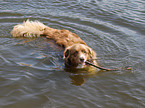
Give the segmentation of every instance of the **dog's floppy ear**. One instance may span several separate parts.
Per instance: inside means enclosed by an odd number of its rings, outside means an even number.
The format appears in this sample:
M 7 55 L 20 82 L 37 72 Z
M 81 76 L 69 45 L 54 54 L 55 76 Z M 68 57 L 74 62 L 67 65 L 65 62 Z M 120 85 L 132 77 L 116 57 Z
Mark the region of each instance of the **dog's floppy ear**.
M 96 57 L 96 53 L 90 48 L 88 48 L 91 59 L 92 58 Z
M 69 49 L 66 49 L 64 52 L 63 59 L 64 59 L 69 56 Z
M 67 49 L 65 53 L 65 57 L 68 57 L 69 53 L 69 49 Z

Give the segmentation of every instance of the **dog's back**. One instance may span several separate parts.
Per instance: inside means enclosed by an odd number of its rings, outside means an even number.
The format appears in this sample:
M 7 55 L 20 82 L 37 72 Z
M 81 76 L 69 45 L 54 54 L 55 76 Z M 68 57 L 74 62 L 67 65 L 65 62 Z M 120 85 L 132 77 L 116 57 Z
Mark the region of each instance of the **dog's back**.
M 32 21 L 26 20 L 28 21 L 21 23 L 23 24 L 19 24 L 15 26 L 14 27 L 11 33 L 13 36 L 14 37 L 32 37 L 30 38 L 35 37 L 46 36 L 47 38 L 52 39 L 59 45 L 65 47 L 75 44 L 79 43 L 81 44 L 85 44 L 86 46 L 86 44 L 79 36 L 74 33 L 71 32 L 67 30 L 60 30 L 51 28 L 38 21 Z

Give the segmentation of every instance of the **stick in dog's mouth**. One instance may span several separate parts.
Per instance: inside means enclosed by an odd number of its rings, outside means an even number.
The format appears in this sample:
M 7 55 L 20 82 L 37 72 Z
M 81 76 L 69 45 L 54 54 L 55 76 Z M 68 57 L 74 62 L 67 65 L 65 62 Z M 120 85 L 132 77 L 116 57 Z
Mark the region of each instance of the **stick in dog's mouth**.
M 110 69 L 106 68 L 96 65 L 95 65 L 88 61 L 85 61 L 85 63 L 92 66 L 97 68 L 101 70 L 108 71 L 118 71 L 123 69 L 115 68 L 117 69 Z M 123 70 L 131 70 L 131 67 L 125 67 Z

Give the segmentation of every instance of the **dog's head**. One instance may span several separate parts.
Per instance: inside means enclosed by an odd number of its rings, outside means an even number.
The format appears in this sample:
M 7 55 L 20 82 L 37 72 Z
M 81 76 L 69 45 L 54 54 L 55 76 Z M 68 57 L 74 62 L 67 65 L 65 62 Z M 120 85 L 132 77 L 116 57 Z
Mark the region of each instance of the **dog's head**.
M 86 66 L 85 60 L 86 62 L 87 60 L 93 63 L 94 64 L 96 64 L 95 58 L 96 60 L 96 54 L 91 48 L 86 45 L 82 44 L 75 44 L 73 45 L 72 45 L 66 48 L 64 52 L 63 58 L 65 62 L 66 67 L 67 66 L 76 67 L 82 68 Z

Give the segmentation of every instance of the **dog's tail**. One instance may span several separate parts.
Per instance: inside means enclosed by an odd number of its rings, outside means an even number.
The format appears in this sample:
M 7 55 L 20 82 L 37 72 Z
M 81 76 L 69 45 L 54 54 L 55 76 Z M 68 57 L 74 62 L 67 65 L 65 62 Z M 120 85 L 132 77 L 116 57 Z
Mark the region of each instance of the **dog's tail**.
M 42 23 L 38 21 L 32 21 L 26 20 L 28 21 L 21 23 L 23 24 L 19 24 L 15 26 L 14 26 L 13 30 L 11 32 L 12 36 L 15 37 L 40 37 L 43 33 L 45 29 L 47 26 L 46 26 Z

